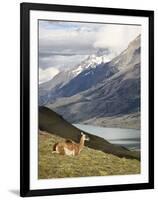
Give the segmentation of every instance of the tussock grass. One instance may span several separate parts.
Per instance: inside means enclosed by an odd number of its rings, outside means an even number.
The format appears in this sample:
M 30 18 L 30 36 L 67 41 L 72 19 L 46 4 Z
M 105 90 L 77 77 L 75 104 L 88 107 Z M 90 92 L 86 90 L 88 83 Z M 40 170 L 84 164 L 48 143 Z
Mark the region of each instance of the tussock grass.
M 77 177 L 96 176 L 119 175 L 136 174 L 140 174 L 140 163 L 138 160 L 132 159 L 120 158 L 111 154 L 109 154 L 96 150 L 91 149 L 87 147 L 84 147 L 79 156 L 69 156 L 56 154 L 52 154 L 53 145 L 57 142 L 63 141 L 64 139 L 55 135 L 44 132 L 39 132 L 39 154 L 38 173 L 39 171 L 38 178 L 41 179 L 57 178 L 72 177 Z

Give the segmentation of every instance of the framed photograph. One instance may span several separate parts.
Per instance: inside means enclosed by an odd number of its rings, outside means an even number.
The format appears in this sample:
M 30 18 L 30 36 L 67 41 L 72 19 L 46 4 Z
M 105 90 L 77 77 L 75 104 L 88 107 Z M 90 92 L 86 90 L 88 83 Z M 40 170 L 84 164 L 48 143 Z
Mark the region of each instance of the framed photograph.
M 81 193 L 147 189 L 154 189 L 154 12 L 145 10 L 135 10 L 77 6 L 22 3 L 21 7 L 21 155 L 20 192 L 21 196 L 51 195 Z

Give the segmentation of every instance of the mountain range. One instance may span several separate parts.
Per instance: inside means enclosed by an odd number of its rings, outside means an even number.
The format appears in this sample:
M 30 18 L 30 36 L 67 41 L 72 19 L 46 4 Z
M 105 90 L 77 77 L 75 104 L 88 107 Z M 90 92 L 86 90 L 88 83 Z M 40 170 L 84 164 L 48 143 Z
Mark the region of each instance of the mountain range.
M 105 55 L 92 55 L 71 70 L 61 72 L 58 74 L 51 80 L 45 83 L 39 85 L 39 105 L 45 105 L 58 113 L 71 123 L 85 123 L 104 126 L 108 126 L 109 122 L 112 124 L 112 120 L 115 126 L 123 127 L 134 128 L 139 128 L 140 122 L 140 55 L 141 51 L 140 40 L 140 35 L 135 39 L 133 40 L 123 52 L 111 60 L 107 60 Z
M 89 80 L 88 79 L 86 84 L 85 82 L 83 88 L 81 85 L 82 80 L 79 80 L 80 79 L 84 78 L 86 79 L 82 81 L 84 81 L 88 78 L 97 70 L 99 70 L 102 74 L 104 70 L 103 65 L 101 70 L 100 66 L 106 63 L 111 59 L 105 55 L 101 55 L 105 52 L 100 50 L 95 54 L 91 55 L 87 58 L 87 59 L 83 61 L 78 65 L 68 70 L 62 71 L 59 73 L 49 81 L 41 84 L 39 86 L 39 104 L 40 106 L 45 105 L 51 102 L 52 100 L 57 99 L 58 96 L 59 98 L 59 92 L 61 97 L 62 96 L 71 96 L 71 91 L 66 91 L 65 89 L 67 88 L 69 90 L 69 86 L 72 87 L 70 86 L 74 83 L 72 82 L 80 81 L 80 85 L 78 85 L 78 87 L 82 87 L 83 90 L 90 87 L 90 84 L 87 83 L 91 81 Z M 93 76 L 94 81 L 97 83 L 97 78 L 95 74 Z M 64 91 L 64 94 L 62 94 L 61 95 L 62 91 Z M 78 80 L 75 80 L 76 77 Z

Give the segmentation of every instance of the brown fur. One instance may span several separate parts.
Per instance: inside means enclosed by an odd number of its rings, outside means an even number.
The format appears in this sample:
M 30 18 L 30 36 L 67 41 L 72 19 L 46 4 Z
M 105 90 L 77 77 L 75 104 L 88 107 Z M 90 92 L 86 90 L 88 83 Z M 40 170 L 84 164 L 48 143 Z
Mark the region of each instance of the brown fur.
M 80 139 L 80 142 L 78 143 L 76 143 L 69 139 L 65 140 L 65 142 L 61 142 L 57 143 L 53 146 L 53 154 L 55 150 L 57 154 L 58 153 L 62 155 L 79 155 L 84 146 L 85 139 L 86 140 L 87 140 L 85 135 L 82 132 L 82 135 Z
M 67 139 L 66 138 L 65 143 L 73 143 L 73 141 L 69 139 Z

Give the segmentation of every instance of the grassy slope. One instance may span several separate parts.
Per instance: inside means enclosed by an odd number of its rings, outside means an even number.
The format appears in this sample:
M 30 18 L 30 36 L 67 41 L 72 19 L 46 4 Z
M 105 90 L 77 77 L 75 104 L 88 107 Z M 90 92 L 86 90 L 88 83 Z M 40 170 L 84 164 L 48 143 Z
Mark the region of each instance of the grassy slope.
M 104 153 L 104 152 L 85 147 L 84 148 L 80 155 L 72 157 L 73 156 L 68 156 L 56 154 L 52 154 L 52 147 L 54 143 L 65 140 L 63 138 L 44 132 L 40 132 L 39 137 L 39 179 L 57 178 L 68 177 L 96 176 L 117 175 L 136 174 L 140 173 L 140 163 L 138 160 L 132 159 L 120 158 L 111 154 Z

